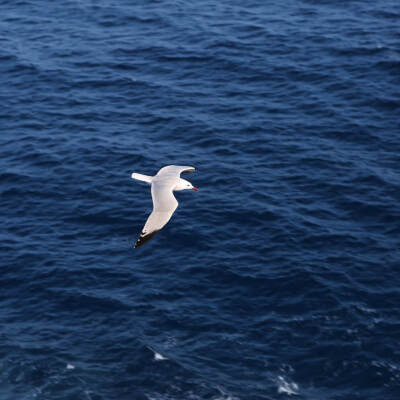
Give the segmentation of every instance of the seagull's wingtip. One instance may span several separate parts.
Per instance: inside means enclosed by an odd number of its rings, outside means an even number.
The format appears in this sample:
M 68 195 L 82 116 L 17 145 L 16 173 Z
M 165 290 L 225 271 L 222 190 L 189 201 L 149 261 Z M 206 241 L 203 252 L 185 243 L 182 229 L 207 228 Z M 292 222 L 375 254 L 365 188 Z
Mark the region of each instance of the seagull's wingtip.
M 135 244 L 134 247 L 134 248 L 138 248 L 139 247 L 152 238 L 159 230 L 155 230 L 150 233 L 144 233 L 142 232 Z

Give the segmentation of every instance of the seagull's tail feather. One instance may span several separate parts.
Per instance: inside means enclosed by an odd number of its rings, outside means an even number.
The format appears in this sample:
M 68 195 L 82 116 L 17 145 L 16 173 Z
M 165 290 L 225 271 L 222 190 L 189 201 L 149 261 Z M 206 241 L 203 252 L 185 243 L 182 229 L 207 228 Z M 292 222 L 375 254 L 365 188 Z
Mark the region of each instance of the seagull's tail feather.
M 132 173 L 131 176 L 132 179 L 134 179 L 142 181 L 149 183 L 151 183 L 153 177 L 151 176 L 141 174 L 137 173 Z
M 140 247 L 142 245 L 153 237 L 159 230 L 155 230 L 148 234 L 143 232 L 142 232 L 134 246 L 134 248 Z

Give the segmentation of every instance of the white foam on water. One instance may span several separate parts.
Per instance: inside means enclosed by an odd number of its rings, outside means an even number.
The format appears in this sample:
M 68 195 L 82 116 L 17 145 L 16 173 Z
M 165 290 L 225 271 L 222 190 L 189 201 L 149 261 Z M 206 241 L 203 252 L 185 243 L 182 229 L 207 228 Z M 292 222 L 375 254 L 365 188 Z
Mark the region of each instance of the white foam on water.
M 71 364 L 68 363 L 66 367 L 66 369 L 70 370 L 75 369 L 75 366 Z
M 168 358 L 163 356 L 163 355 L 159 353 L 151 347 L 149 346 L 146 347 L 154 353 L 154 360 L 159 361 L 169 360 L 168 359 Z
M 235 397 L 233 397 L 229 394 L 222 388 L 218 386 L 217 388 L 220 393 L 221 394 L 217 397 L 212 399 L 215 400 L 239 400 L 239 398 Z
M 166 360 L 169 359 L 163 356 L 159 353 L 155 352 L 154 354 L 154 358 L 157 362 L 158 361 Z
M 297 384 L 293 382 L 289 382 L 282 376 L 278 376 L 278 393 L 285 393 L 289 395 L 298 395 L 298 389 L 299 389 Z

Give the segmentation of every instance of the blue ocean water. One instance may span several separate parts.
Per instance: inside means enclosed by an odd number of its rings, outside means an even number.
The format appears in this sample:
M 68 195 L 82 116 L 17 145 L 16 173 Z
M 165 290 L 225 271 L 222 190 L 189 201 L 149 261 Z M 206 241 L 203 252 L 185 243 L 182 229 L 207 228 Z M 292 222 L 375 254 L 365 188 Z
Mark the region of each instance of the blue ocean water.
M 0 347 L 0 400 L 145 400 L 267 400 L 281 399 L 388 400 L 400 398 L 400 227 L 400 9 L 397 1 L 233 0 L 178 1 L 76 0 L 0 0 L 0 196 L 1 200 Z M 130 179 L 132 171 L 151 175 L 166 164 L 195 165 L 196 172 L 186 177 L 200 190 L 176 193 L 180 206 L 168 225 L 150 241 L 138 249 L 132 248 L 152 207 L 149 186 Z

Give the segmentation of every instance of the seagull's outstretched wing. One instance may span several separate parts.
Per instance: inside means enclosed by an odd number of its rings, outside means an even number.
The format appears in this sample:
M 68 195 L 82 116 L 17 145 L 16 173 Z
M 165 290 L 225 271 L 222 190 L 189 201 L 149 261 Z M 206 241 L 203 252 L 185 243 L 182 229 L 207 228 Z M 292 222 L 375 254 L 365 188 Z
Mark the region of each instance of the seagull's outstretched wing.
M 152 185 L 151 190 L 153 202 L 153 211 L 148 218 L 144 227 L 134 247 L 137 248 L 150 239 L 168 222 L 178 205 L 178 202 L 173 194 L 173 188 L 170 184 L 155 182 Z
M 156 176 L 161 177 L 171 176 L 175 176 L 179 177 L 182 172 L 189 173 L 195 172 L 195 168 L 191 166 L 182 166 L 170 165 L 165 167 L 164 167 L 159 170 Z

